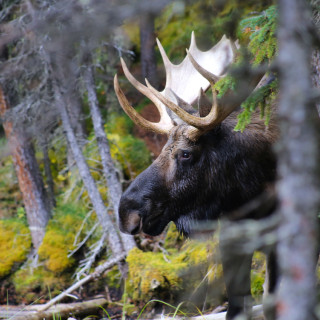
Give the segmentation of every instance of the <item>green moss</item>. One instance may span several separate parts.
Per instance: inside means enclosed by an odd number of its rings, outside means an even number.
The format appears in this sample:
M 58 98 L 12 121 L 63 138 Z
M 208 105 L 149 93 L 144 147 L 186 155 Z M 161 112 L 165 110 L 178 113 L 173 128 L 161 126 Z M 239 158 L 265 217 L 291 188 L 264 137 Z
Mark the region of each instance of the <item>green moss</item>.
M 0 223 L 0 277 L 8 275 L 13 270 L 14 265 L 22 263 L 26 259 L 28 254 L 31 247 L 31 238 L 30 233 L 26 225 L 22 222 L 15 220 L 12 219 L 8 220 L 1 220 Z
M 42 267 L 34 268 L 30 268 L 21 269 L 13 275 L 12 279 L 15 289 L 18 294 L 17 299 L 21 300 L 25 303 L 33 303 L 39 299 L 44 298 L 49 298 L 58 295 L 65 288 L 72 284 L 72 279 L 71 274 L 67 273 L 58 276 L 53 273 L 47 270 Z
M 216 249 L 216 242 L 211 240 L 207 242 L 187 241 L 180 250 L 172 249 L 168 250 L 170 254 L 166 258 L 162 252 L 144 252 L 136 248 L 129 253 L 127 260 L 129 267 L 129 275 L 127 281 L 127 287 L 128 295 L 135 301 L 147 301 L 155 297 L 158 299 L 165 298 L 168 303 L 168 297 L 174 297 L 187 291 L 192 292 L 206 276 L 208 270 L 212 265 L 212 261 L 208 258 Z M 219 271 L 215 273 L 212 279 L 221 276 L 222 270 L 220 265 Z M 193 268 L 197 268 L 197 272 L 188 273 Z
M 62 205 L 58 205 L 55 211 L 54 218 L 49 221 L 44 239 L 38 251 L 40 261 L 42 261 L 47 269 L 48 270 L 54 273 L 60 273 L 68 269 L 74 265 L 75 261 L 73 257 L 68 257 L 70 250 L 75 249 L 74 244 L 75 236 L 80 229 L 83 220 L 85 216 L 85 212 L 84 209 L 73 204 L 66 204 Z
M 179 247 L 182 245 L 183 241 L 183 237 L 178 231 L 174 223 L 172 222 L 171 222 L 168 229 L 165 240 L 164 245 L 165 248 L 167 249 Z

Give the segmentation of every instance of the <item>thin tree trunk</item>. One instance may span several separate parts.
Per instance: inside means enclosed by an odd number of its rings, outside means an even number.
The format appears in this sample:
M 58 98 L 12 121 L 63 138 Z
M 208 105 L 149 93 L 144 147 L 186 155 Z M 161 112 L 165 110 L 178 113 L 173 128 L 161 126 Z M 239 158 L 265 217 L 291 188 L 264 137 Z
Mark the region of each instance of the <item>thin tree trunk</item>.
M 319 143 L 318 136 L 319 126 L 316 122 L 318 118 L 314 105 L 310 105 L 311 87 L 310 75 L 311 39 L 308 29 L 311 17 L 309 13 L 307 2 L 303 0 L 279 0 L 279 27 L 278 31 L 279 51 L 280 91 L 281 93 L 279 111 L 281 134 L 278 150 L 278 167 L 279 179 L 277 187 L 280 203 L 281 222 L 279 228 L 279 241 L 278 248 L 279 264 L 282 278 L 277 297 L 278 320 L 290 320 L 313 319 L 316 301 L 316 284 L 315 267 L 317 256 L 317 252 L 319 181 L 317 172 L 319 160 Z
M 160 87 L 159 86 L 158 78 L 157 73 L 157 68 L 155 54 L 155 43 L 156 43 L 155 39 L 154 22 L 155 16 L 150 13 L 146 13 L 140 17 L 140 31 L 141 63 L 142 75 L 143 79 L 147 78 L 152 85 L 156 88 Z
M 86 67 L 84 76 L 87 90 L 88 92 L 88 97 L 91 115 L 98 146 L 102 164 L 103 168 L 104 175 L 107 182 L 108 188 L 108 199 L 114 210 L 115 216 L 118 224 L 118 214 L 119 204 L 122 193 L 122 187 L 117 174 L 113 161 L 111 157 L 109 143 L 104 131 L 103 126 L 102 117 L 99 109 L 97 95 L 96 96 L 94 77 L 92 67 L 88 65 Z M 127 253 L 134 247 L 136 246 L 133 236 L 122 233 L 120 233 L 121 240 Z
M 6 112 L 8 111 L 9 107 L 5 99 L 2 89 L 0 87 L 0 114 L 2 118 L 5 133 L 10 146 L 15 169 L 25 208 L 33 245 L 36 250 L 39 248 L 45 234 L 45 228 L 50 217 L 49 205 L 42 178 L 40 173 L 32 143 L 24 135 L 10 120 L 6 119 Z
M 53 86 L 56 102 L 56 106 L 59 111 L 69 146 L 71 150 L 79 171 L 79 173 L 82 179 L 100 223 L 107 235 L 108 243 L 115 257 L 121 255 L 123 252 L 123 248 L 118 234 L 109 215 L 93 178 L 77 140 L 71 126 L 70 120 L 66 108 L 66 104 L 58 86 L 56 79 L 52 79 Z M 120 267 L 122 274 L 125 275 L 125 271 L 124 268 Z

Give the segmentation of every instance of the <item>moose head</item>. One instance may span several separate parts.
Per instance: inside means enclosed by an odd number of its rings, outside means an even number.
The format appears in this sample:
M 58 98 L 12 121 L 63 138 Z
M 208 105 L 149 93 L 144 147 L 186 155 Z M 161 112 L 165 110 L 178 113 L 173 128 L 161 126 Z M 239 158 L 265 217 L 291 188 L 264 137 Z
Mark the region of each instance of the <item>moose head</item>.
M 146 86 L 137 81 L 129 71 L 123 59 L 121 61 L 124 74 L 131 84 L 154 103 L 160 114 L 160 121 L 156 124 L 141 117 L 129 103 L 119 85 L 116 74 L 114 81 L 115 92 L 123 109 L 136 124 L 146 129 L 168 135 L 168 140 L 158 158 L 132 182 L 121 198 L 119 212 L 121 231 L 131 234 L 135 234 L 141 231 L 150 235 L 159 235 L 170 221 L 174 221 L 180 231 L 189 236 L 194 221 L 214 220 L 246 203 L 263 191 L 266 183 L 274 179 L 275 169 L 275 161 L 270 147 L 276 136 L 272 118 L 267 129 L 259 116 L 255 115 L 244 133 L 233 131 L 238 119 L 235 111 L 253 90 L 261 78 L 261 74 L 251 76 L 242 83 L 242 91 L 231 92 L 218 101 L 214 84 L 226 74 L 236 55 L 237 46 L 224 36 L 214 47 L 204 52 L 197 48 L 195 37 L 192 32 L 191 44 L 186 57 L 178 66 L 171 63 L 158 39 L 157 41 L 166 71 L 166 85 L 162 92 L 155 90 L 146 79 Z M 212 91 L 212 101 L 209 100 L 205 92 L 210 86 Z M 193 106 L 199 107 L 197 112 Z

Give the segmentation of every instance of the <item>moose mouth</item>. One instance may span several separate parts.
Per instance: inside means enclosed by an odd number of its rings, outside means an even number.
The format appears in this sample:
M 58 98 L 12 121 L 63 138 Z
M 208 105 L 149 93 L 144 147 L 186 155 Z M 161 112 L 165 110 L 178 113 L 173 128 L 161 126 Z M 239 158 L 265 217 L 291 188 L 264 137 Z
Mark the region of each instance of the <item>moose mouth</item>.
M 157 216 L 153 216 L 144 220 L 142 219 L 143 220 L 142 227 L 142 231 L 146 234 L 152 236 L 156 236 L 162 233 L 162 232 L 168 223 L 161 219 L 158 218 L 160 218 L 160 214 L 155 215 Z
M 142 217 L 138 212 L 135 211 L 130 213 L 124 223 L 120 223 L 120 230 L 125 233 L 133 235 L 140 233 L 141 231 L 146 234 L 152 236 L 156 236 L 160 234 L 168 223 L 160 218 L 164 215 L 161 213 L 156 213 L 146 217 Z

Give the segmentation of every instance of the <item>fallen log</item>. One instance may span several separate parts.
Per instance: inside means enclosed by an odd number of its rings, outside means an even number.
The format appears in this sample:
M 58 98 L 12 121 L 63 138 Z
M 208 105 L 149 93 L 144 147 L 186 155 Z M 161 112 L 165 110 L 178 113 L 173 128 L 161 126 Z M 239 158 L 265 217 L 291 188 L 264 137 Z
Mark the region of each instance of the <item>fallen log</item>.
M 19 310 L 18 308 L 7 308 L 5 307 L 0 309 L 0 319 L 28 320 L 40 320 L 44 319 L 48 320 L 55 319 L 68 318 L 69 316 L 82 315 L 91 315 L 95 313 L 102 307 L 108 304 L 108 300 L 104 298 L 100 298 L 87 301 L 62 304 L 55 305 L 44 311 L 41 310 L 42 305 L 35 305 L 27 306 Z

